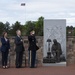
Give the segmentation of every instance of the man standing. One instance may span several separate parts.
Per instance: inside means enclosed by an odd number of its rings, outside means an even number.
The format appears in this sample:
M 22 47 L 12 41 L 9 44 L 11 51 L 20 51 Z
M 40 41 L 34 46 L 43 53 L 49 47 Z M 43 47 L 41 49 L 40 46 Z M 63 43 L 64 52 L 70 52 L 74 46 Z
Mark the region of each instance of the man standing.
M 28 35 L 29 46 L 29 50 L 28 48 L 29 52 L 29 56 L 30 68 L 35 68 L 35 64 L 36 56 L 36 44 L 35 31 L 33 29 L 30 33 L 29 37 Z
M 16 49 L 15 47 L 16 55 L 16 68 L 21 68 L 22 66 L 22 61 L 24 48 L 23 43 L 23 41 L 21 37 L 21 32 L 22 31 L 18 30 L 16 32 L 17 35 L 15 39 Z

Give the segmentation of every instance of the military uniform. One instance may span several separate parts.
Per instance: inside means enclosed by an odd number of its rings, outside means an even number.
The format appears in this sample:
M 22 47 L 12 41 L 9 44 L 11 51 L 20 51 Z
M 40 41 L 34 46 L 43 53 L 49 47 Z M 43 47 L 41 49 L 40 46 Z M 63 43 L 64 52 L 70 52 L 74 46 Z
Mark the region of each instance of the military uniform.
M 29 57 L 30 67 L 33 68 L 35 67 L 36 53 L 36 39 L 34 35 L 30 35 L 29 37 L 28 35 L 29 46 L 28 51 L 29 49 Z

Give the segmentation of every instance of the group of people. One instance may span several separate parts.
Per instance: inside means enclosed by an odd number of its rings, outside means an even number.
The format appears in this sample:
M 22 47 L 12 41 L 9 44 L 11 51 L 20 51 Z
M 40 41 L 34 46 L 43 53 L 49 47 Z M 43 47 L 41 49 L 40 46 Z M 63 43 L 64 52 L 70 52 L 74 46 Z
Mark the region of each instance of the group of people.
M 22 68 L 22 61 L 24 50 L 25 50 L 22 37 L 21 36 L 21 31 L 19 30 L 17 30 L 16 33 L 17 34 L 15 38 L 15 45 L 16 59 L 16 68 Z M 30 34 L 28 37 L 29 45 L 28 49 L 29 53 L 29 56 L 30 68 L 35 68 L 36 52 L 38 48 L 39 49 L 37 45 L 36 44 L 35 32 L 36 31 L 32 30 L 31 29 Z M 10 42 L 7 35 L 8 35 L 7 32 L 3 32 L 2 39 L 1 37 L 1 42 L 2 44 L 0 49 L 2 54 L 2 68 L 5 69 L 6 68 L 7 70 L 8 67 L 8 63 L 7 65 L 8 60 L 8 56 L 10 49 L 11 51 L 10 46 Z

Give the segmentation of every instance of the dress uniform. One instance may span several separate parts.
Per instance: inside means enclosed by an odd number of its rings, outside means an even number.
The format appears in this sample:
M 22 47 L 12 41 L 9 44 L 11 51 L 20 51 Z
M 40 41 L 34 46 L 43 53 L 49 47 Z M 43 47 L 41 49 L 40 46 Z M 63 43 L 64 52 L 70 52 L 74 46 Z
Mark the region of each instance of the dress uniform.
M 30 67 L 33 68 L 35 67 L 36 53 L 36 40 L 35 35 L 30 35 L 29 37 L 28 35 L 29 46 L 28 51 L 29 49 L 29 57 Z

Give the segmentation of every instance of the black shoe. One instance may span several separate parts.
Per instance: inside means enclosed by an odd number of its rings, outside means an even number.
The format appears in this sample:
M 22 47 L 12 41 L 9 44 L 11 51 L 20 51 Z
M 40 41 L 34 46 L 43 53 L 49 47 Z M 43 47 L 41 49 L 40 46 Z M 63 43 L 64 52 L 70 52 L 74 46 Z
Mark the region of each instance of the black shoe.
M 32 67 L 32 66 L 29 68 L 35 68 L 37 67 Z
M 19 66 L 16 66 L 16 68 L 19 68 Z
M 4 69 L 5 69 L 5 66 L 1 67 Z
M 22 66 L 19 66 L 19 68 L 22 68 Z
M 35 67 L 31 67 L 29 68 L 33 68 Z

